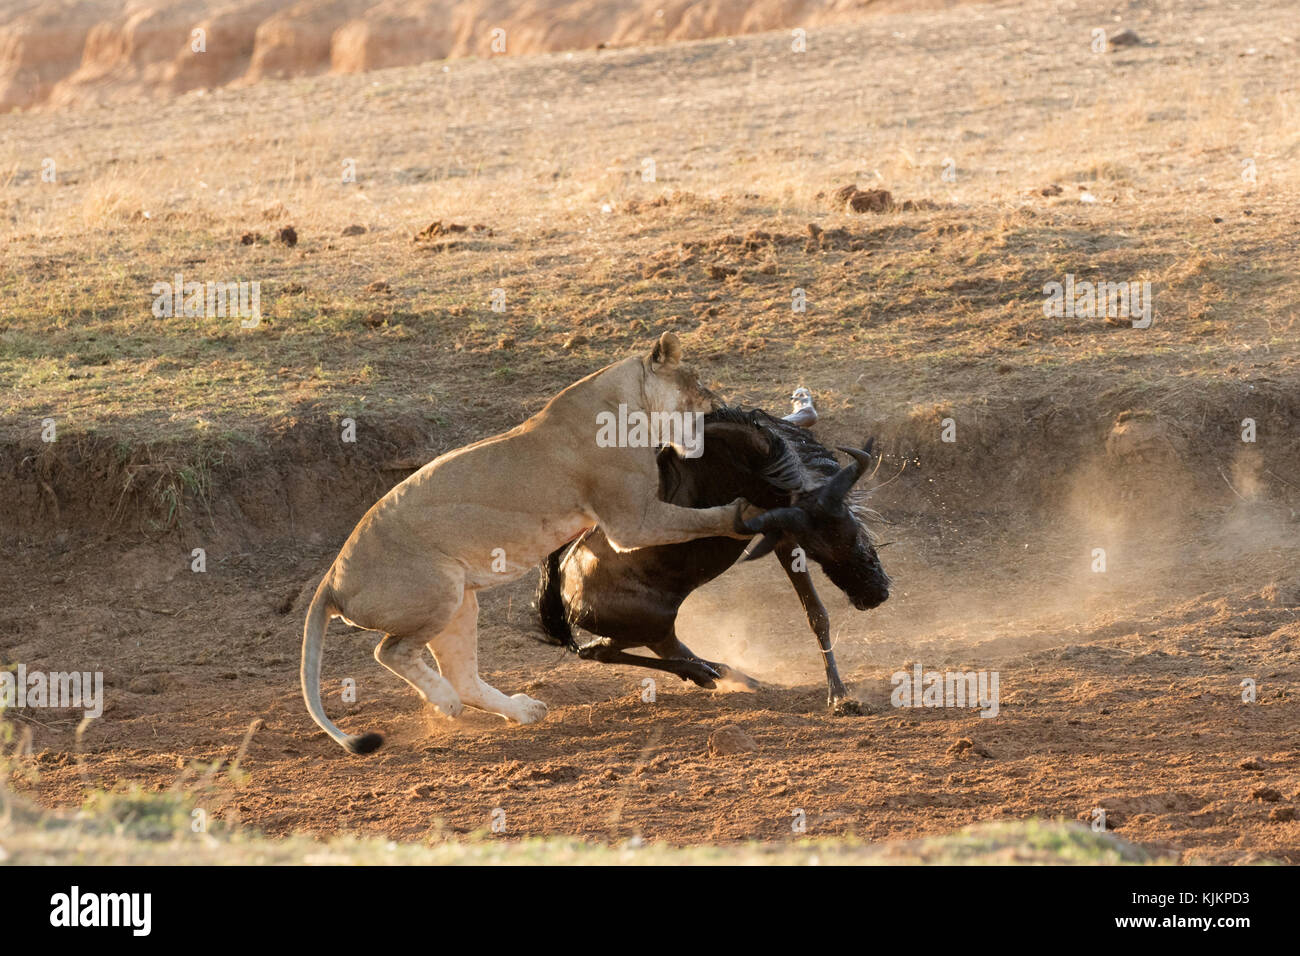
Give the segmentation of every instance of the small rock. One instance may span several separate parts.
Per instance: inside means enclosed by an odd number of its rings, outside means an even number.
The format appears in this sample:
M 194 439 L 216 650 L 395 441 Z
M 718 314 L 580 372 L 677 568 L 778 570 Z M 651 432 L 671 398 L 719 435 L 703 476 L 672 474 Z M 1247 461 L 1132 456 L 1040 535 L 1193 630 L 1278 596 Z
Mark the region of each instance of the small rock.
M 277 241 L 287 246 L 292 247 L 296 246 L 298 239 L 296 231 L 292 225 L 288 225 L 279 230 L 276 237 Z
M 1275 808 L 1270 812 L 1269 819 L 1275 822 L 1287 822 L 1295 819 L 1295 808 L 1292 806 L 1280 806 Z
M 1273 606 L 1295 606 L 1300 605 L 1300 581 L 1293 581 L 1289 582 L 1272 582 L 1261 591 L 1261 598 Z
M 849 198 L 846 205 L 846 211 L 857 212 L 873 212 L 877 213 L 889 211 L 894 205 L 893 198 L 890 192 L 880 189 L 873 189 L 864 191 L 859 191 Z
M 139 694 L 158 694 L 164 689 L 164 682 L 160 674 L 147 674 L 134 678 L 128 685 L 128 691 Z
M 1259 800 L 1272 803 L 1279 802 L 1282 797 L 1281 793 L 1277 790 L 1271 787 L 1261 786 L 1253 789 L 1251 793 L 1251 799 Z
M 837 189 L 832 195 L 836 207 L 841 208 L 846 212 L 886 212 L 895 208 L 893 197 L 887 190 L 877 189 L 861 190 L 854 183 Z M 815 233 L 810 232 L 815 240 L 819 232 Z
M 1171 428 L 1166 421 L 1147 409 L 1126 409 L 1118 414 L 1106 439 L 1105 448 L 1107 457 L 1117 468 L 1137 465 L 1144 462 L 1166 461 L 1179 457 L 1182 442 L 1175 429 Z
M 1120 48 L 1140 45 L 1143 43 L 1136 32 L 1131 29 L 1125 29 L 1114 35 L 1107 38 L 1107 46 L 1110 48 Z
M 758 747 L 757 743 L 751 736 L 738 726 L 732 725 L 727 725 L 713 732 L 708 739 L 708 752 L 711 757 L 723 756 L 746 752 L 756 751 Z
M 465 233 L 469 228 L 461 224 L 451 223 L 444 224 L 441 220 L 432 223 L 413 237 L 413 241 L 417 242 L 430 240 L 455 233 Z
M 1258 757 L 1251 757 L 1240 761 L 1237 768 L 1250 771 L 1262 771 L 1266 769 L 1266 765 L 1262 759 Z
M 832 194 L 836 205 L 843 206 L 856 194 L 859 192 L 859 188 L 854 184 L 849 184 L 838 189 Z
M 959 738 L 948 748 L 947 754 L 964 758 L 969 752 L 988 759 L 992 759 L 993 755 L 985 746 L 974 741 L 970 738 Z
M 358 224 L 353 224 L 344 228 L 341 234 L 343 237 L 362 235 L 366 233 L 366 228 Z

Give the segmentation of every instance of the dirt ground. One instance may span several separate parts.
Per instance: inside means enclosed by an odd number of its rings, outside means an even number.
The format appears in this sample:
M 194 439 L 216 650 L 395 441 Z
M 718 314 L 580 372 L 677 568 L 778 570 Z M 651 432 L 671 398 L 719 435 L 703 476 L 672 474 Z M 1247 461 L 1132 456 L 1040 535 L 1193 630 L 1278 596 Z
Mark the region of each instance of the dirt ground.
M 691 844 L 815 836 L 902 840 L 998 819 L 1104 817 L 1115 834 L 1181 862 L 1300 861 L 1300 619 L 1300 382 L 1295 18 L 1284 1 L 1241 9 L 1203 0 L 1131 8 L 1026 0 L 884 16 L 814 33 L 809 55 L 791 56 L 788 35 L 416 67 L 193 94 L 166 103 L 3 117 L 0 158 L 0 665 L 104 672 L 106 711 L 78 734 L 79 714 L 28 708 L 4 714 L 20 735 L 10 785 L 46 807 L 78 807 L 96 788 L 192 789 L 214 818 L 274 834 L 355 832 L 408 840 L 481 832 L 504 810 L 507 838 L 550 834 Z M 818 648 L 773 560 L 733 570 L 686 603 L 679 632 L 692 648 L 765 681 L 759 692 L 708 692 L 667 677 L 642 701 L 643 671 L 585 662 L 531 639 L 530 579 L 483 595 L 480 642 L 484 678 L 550 704 L 547 720 L 522 729 L 478 713 L 445 722 L 370 657 L 377 636 L 333 625 L 325 650 L 326 711 L 348 732 L 381 731 L 386 746 L 366 759 L 343 754 L 306 716 L 296 673 L 306 595 L 363 511 L 416 464 L 518 423 L 561 387 L 672 328 L 723 395 L 777 411 L 796 384 L 815 392 L 826 443 L 881 439 L 874 507 L 895 592 L 879 610 L 857 613 L 821 578 L 844 675 L 871 714 L 828 716 Z M 192 278 L 265 282 L 263 323 L 247 333 L 223 317 L 151 316 L 152 283 L 181 271 Z M 1099 318 L 1043 316 L 1043 284 L 1071 275 L 1154 284 L 1155 323 L 1145 331 Z M 999 713 L 891 707 L 891 674 L 922 669 L 997 671 Z M 833 196 L 846 183 L 887 189 L 911 206 L 853 212 Z M 1095 26 L 1134 26 L 1144 41 L 1103 55 L 1087 43 Z M 709 736 L 734 724 L 757 748 L 711 757 Z M 236 775 L 204 768 L 235 756 L 256 721 Z M 45 189 L 39 159 L 55 152 L 60 179 Z M 338 182 L 343 159 L 358 159 L 357 189 Z M 341 417 L 358 421 L 358 444 L 339 444 Z M 415 240 L 433 222 L 472 227 Z M 487 307 L 495 288 L 507 290 L 508 312 Z M 58 442 L 40 441 L 44 418 L 58 422 Z M 793 289 L 808 293 L 808 312 L 792 314 Z
M 1300 824 L 1289 817 L 1300 798 L 1300 749 L 1296 740 L 1300 592 L 1256 585 L 1296 565 L 1294 517 L 1257 507 L 1221 510 L 1187 528 L 1155 534 L 1135 516 L 1131 534 L 1111 535 L 1113 562 L 1106 574 L 1094 573 L 1068 520 L 1048 529 L 1011 516 L 939 527 L 933 518 L 895 514 L 882 555 L 901 587 L 877 612 L 855 612 L 823 581 L 845 677 L 873 714 L 838 718 L 826 714 L 818 651 L 780 571 L 770 562 L 735 570 L 689 600 L 683 614 L 683 639 L 767 682 L 759 692 L 709 692 L 665 677 L 652 704 L 641 699 L 642 671 L 584 662 L 530 639 L 529 580 L 493 593 L 484 603 L 481 639 L 485 677 L 508 692 L 527 691 L 553 708 L 546 722 L 521 728 L 475 712 L 452 724 L 423 709 L 413 693 L 369 657 L 375 636 L 334 624 L 326 653 L 327 710 L 349 731 L 379 730 L 387 744 L 370 758 L 350 757 L 315 729 L 299 700 L 296 675 L 303 586 L 330 556 L 322 546 L 238 554 L 201 576 L 145 545 L 122 554 L 101 538 L 67 539 L 28 558 L 37 587 L 14 621 L 25 644 L 6 648 L 8 657 L 53 670 L 73 660 L 105 671 L 107 709 L 76 741 L 77 714 L 27 710 L 18 722 L 32 731 L 34 777 L 19 787 L 48 806 L 79 806 L 89 788 L 194 786 L 205 763 L 234 756 L 252 720 L 263 722 L 249 743 L 238 784 L 221 777 L 202 801 L 217 817 L 271 833 L 352 831 L 409 840 L 485 830 L 495 809 L 505 810 L 508 835 L 570 834 L 687 843 L 791 839 L 795 812 L 802 810 L 808 835 L 892 839 L 944 832 L 975 821 L 1041 816 L 1088 820 L 1099 806 L 1116 834 L 1176 860 L 1205 862 L 1300 861 Z M 915 662 L 929 668 L 997 670 L 1001 710 L 992 719 L 956 709 L 891 708 L 889 675 Z M 709 735 L 728 724 L 742 727 L 758 745 L 752 752 L 710 757 Z M 1247 676 L 1258 682 L 1258 702 L 1243 704 L 1240 683 Z M 357 681 L 356 704 L 340 700 L 341 680 Z

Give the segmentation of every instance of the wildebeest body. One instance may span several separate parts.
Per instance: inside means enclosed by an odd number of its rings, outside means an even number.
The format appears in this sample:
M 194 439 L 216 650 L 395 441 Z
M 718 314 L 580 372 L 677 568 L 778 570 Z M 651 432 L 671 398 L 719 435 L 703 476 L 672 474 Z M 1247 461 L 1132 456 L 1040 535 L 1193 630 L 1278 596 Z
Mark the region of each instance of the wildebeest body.
M 796 560 L 795 547 L 801 545 L 859 608 L 873 607 L 887 598 L 889 581 L 877 559 L 868 529 L 842 497 L 860 474 L 863 461 L 842 470 L 831 451 L 818 443 L 808 431 L 762 412 L 723 407 L 705 416 L 704 456 L 689 460 L 666 448 L 658 456 L 661 499 L 688 507 L 706 507 L 741 497 L 778 515 L 799 503 L 807 510 L 809 524 L 801 534 L 785 534 L 774 548 L 802 603 L 824 654 L 830 708 L 839 713 L 859 711 L 839 677 L 829 635 L 829 619 L 805 566 Z M 745 551 L 746 541 L 716 537 L 616 553 L 598 528 L 550 554 L 538 586 L 538 611 L 547 637 L 589 659 L 665 670 L 710 688 L 719 677 L 753 683 L 728 665 L 698 659 L 675 635 L 675 620 L 688 594 L 728 570 Z M 831 480 L 856 466 L 857 472 L 841 479 L 837 502 L 820 493 Z M 573 634 L 573 624 L 599 637 L 581 646 Z M 648 647 L 659 659 L 630 654 L 626 648 Z

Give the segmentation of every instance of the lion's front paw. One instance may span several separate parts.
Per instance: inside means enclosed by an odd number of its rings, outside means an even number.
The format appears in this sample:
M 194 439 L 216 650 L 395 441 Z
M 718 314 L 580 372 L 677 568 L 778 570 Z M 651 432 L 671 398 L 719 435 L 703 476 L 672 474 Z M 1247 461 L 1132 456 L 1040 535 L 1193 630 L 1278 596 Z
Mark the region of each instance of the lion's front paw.
M 743 498 L 737 498 L 730 504 L 733 509 L 732 530 L 734 534 L 748 537 L 758 532 L 754 520 L 766 512 L 766 509 L 755 506 Z
M 547 716 L 548 708 L 546 704 L 522 693 L 512 695 L 512 699 L 518 706 L 515 721 L 521 724 L 532 724 L 540 721 Z

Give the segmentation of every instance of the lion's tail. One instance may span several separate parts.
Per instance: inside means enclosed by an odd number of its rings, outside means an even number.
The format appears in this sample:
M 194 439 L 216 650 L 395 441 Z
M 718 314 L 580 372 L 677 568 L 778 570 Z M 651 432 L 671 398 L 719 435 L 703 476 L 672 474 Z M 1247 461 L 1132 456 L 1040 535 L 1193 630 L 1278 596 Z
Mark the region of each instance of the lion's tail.
M 352 754 L 368 754 L 381 746 L 383 739 L 381 735 L 372 733 L 356 736 L 350 736 L 341 731 L 325 714 L 320 694 L 322 644 L 326 627 L 337 609 L 334 605 L 327 575 L 318 588 L 309 608 L 305 624 L 300 675 L 304 699 L 311 717 L 329 736 Z
M 578 648 L 563 598 L 561 564 L 568 547 L 567 545 L 552 552 L 542 565 L 536 594 L 536 607 L 542 631 L 534 636 L 547 643 L 563 646 L 575 652 Z

